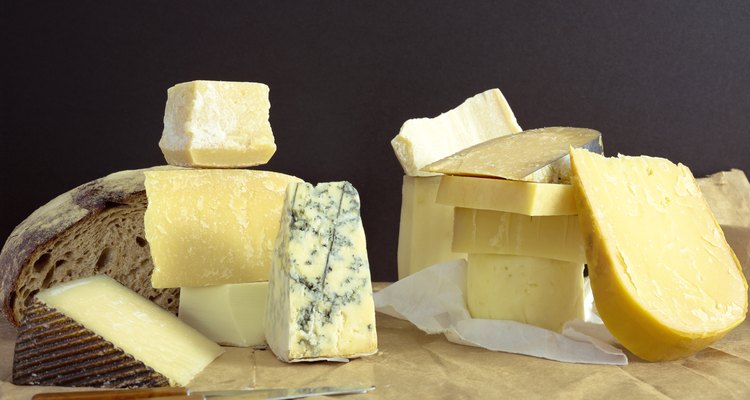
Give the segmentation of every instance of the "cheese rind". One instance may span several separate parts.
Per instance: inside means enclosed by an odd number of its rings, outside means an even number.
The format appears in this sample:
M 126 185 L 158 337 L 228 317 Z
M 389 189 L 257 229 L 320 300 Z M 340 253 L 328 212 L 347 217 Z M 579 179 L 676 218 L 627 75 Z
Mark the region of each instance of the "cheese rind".
M 572 167 L 582 231 L 584 235 L 592 289 L 599 314 L 609 330 L 629 350 L 641 358 L 651 361 L 669 360 L 688 356 L 715 342 L 744 320 L 747 309 L 747 285 L 738 261 L 706 203 L 689 169 L 683 165 L 676 165 L 665 159 L 649 157 L 629 157 L 607 158 L 582 150 L 572 150 L 571 155 Z
M 35 297 L 47 306 L 56 310 L 76 321 L 122 350 L 168 378 L 173 385 L 186 385 L 202 370 L 223 352 L 221 347 L 181 321 L 175 316 L 108 277 L 99 275 L 68 282 L 40 292 Z
M 268 288 L 268 282 L 251 282 L 253 283 L 230 284 L 204 287 L 189 287 L 181 288 L 180 295 L 179 318 L 209 338 L 220 344 L 238 347 L 245 347 L 261 345 L 265 344 L 264 331 L 264 320 Z
M 534 257 L 488 254 L 469 254 L 467 273 L 467 303 L 469 311 L 473 318 L 506 320 L 513 320 L 560 332 L 564 323 L 574 319 L 584 319 L 583 264 Z
M 430 177 L 414 177 L 406 175 L 403 178 L 401 215 L 400 220 L 398 250 L 398 277 L 401 279 L 432 265 L 458 258 L 465 258 L 466 254 L 452 251 L 453 225 L 453 207 L 436 203 L 436 197 L 441 178 L 440 176 Z
M 435 173 L 421 171 L 422 167 L 465 148 L 496 137 L 522 131 L 514 115 L 502 93 L 497 89 L 492 89 L 476 95 L 466 100 L 459 106 L 434 118 L 420 118 L 407 120 L 402 126 L 397 136 L 390 143 L 407 176 L 435 176 Z
M 374 306 L 364 231 L 359 214 L 359 195 L 349 182 L 333 182 L 315 186 L 305 183 L 291 184 L 288 189 L 274 258 L 267 303 L 274 307 L 267 307 L 265 325 L 267 342 L 277 357 L 285 362 L 324 359 L 352 358 L 371 354 L 377 351 L 377 341 Z
M 455 207 L 452 249 L 457 252 L 474 253 L 521 255 L 554 259 L 579 263 L 586 263 L 584 248 L 577 216 L 533 216 L 497 211 L 471 209 Z
M 186 170 L 179 170 L 146 172 L 145 186 L 148 198 L 148 207 L 144 215 L 145 234 L 150 246 L 154 266 L 151 281 L 154 288 L 179 287 L 197 287 L 268 280 L 275 239 L 278 231 L 285 190 L 289 183 L 300 182 L 299 178 L 279 173 L 255 170 Z
M 500 211 L 535 216 L 564 215 L 576 215 L 577 211 L 573 193 L 573 187 L 567 184 L 539 183 L 487 178 L 458 176 L 443 176 L 437 194 L 437 203 L 459 207 Z
M 175 85 L 169 89 L 164 118 L 164 129 L 159 145 L 168 163 L 181 166 L 218 167 L 244 167 L 265 164 L 277 150 L 269 121 L 270 102 L 268 98 L 269 87 L 261 83 L 210 81 L 193 81 Z

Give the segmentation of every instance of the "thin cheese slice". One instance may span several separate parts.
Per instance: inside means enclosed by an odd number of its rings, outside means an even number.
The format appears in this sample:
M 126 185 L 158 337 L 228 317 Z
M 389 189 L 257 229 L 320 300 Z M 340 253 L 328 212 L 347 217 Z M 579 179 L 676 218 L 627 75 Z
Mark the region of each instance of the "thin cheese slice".
M 573 194 L 573 187 L 567 184 L 539 183 L 487 178 L 456 176 L 443 176 L 438 190 L 437 203 L 458 207 L 502 211 L 534 216 L 557 215 L 575 215 L 577 211 Z
M 654 361 L 675 359 L 688 356 L 710 345 L 744 320 L 747 309 L 747 285 L 739 263 L 707 205 L 689 169 L 683 165 L 676 165 L 665 159 L 648 157 L 626 157 L 608 158 L 583 150 L 574 150 L 570 153 L 582 231 L 585 236 L 586 250 L 592 288 L 597 308 L 606 326 L 627 349 L 645 360 Z
M 502 93 L 497 89 L 491 89 L 470 98 L 454 109 L 433 118 L 420 118 L 407 120 L 402 126 L 398 134 L 391 142 L 394 151 L 406 174 L 410 176 L 433 176 L 437 174 L 421 171 L 421 168 L 465 148 L 493 138 L 522 131 L 514 115 Z

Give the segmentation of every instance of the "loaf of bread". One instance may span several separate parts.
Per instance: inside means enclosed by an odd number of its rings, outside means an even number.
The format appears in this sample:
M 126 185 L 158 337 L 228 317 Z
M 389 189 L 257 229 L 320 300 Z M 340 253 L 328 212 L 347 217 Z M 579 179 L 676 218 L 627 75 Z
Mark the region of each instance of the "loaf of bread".
M 14 325 L 19 325 L 25 308 L 32 304 L 35 295 L 39 290 L 73 279 L 99 274 L 107 275 L 173 313 L 177 313 L 180 289 L 155 289 L 151 287 L 150 278 L 153 267 L 148 243 L 145 239 L 143 219 L 147 204 L 143 170 L 130 170 L 115 173 L 79 186 L 57 197 L 34 212 L 13 230 L 0 252 L 0 297 L 3 315 Z

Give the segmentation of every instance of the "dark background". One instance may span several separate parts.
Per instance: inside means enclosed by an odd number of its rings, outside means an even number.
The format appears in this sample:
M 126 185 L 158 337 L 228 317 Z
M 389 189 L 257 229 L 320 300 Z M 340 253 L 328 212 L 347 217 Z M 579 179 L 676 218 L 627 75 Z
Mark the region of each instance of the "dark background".
M 402 171 L 388 143 L 407 118 L 434 116 L 493 86 L 502 89 L 523 129 L 560 125 L 595 128 L 603 133 L 606 154 L 656 155 L 689 165 L 697 177 L 734 167 L 750 171 L 750 3 L 739 1 L 580 1 L 558 2 L 514 1 L 389 1 L 358 5 L 353 2 L 140 1 L 98 2 L 3 2 L 0 8 L 2 31 L 2 118 L 0 122 L 0 188 L 0 241 L 34 209 L 66 190 L 113 172 L 166 163 L 158 149 L 167 88 L 179 82 L 201 79 L 263 82 L 271 86 L 271 122 L 278 148 L 267 169 L 293 174 L 312 182 L 349 179 L 360 192 L 374 280 L 396 280 L 396 256 Z

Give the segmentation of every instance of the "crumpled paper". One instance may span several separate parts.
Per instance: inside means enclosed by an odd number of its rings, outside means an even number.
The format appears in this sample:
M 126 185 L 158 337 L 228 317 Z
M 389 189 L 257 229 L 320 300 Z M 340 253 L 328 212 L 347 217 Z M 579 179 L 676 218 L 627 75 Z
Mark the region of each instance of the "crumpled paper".
M 586 306 L 586 321 L 572 320 L 564 325 L 562 334 L 534 326 L 513 321 L 472 319 L 466 306 L 464 290 L 467 263 L 463 258 L 430 267 L 407 277 L 374 294 L 375 306 L 378 312 L 409 321 L 428 334 L 442 333 L 450 342 L 493 350 L 528 355 L 563 362 L 614 365 L 626 365 L 628 360 L 623 351 L 614 346 L 615 340 L 593 311 L 593 297 L 587 283 Z

